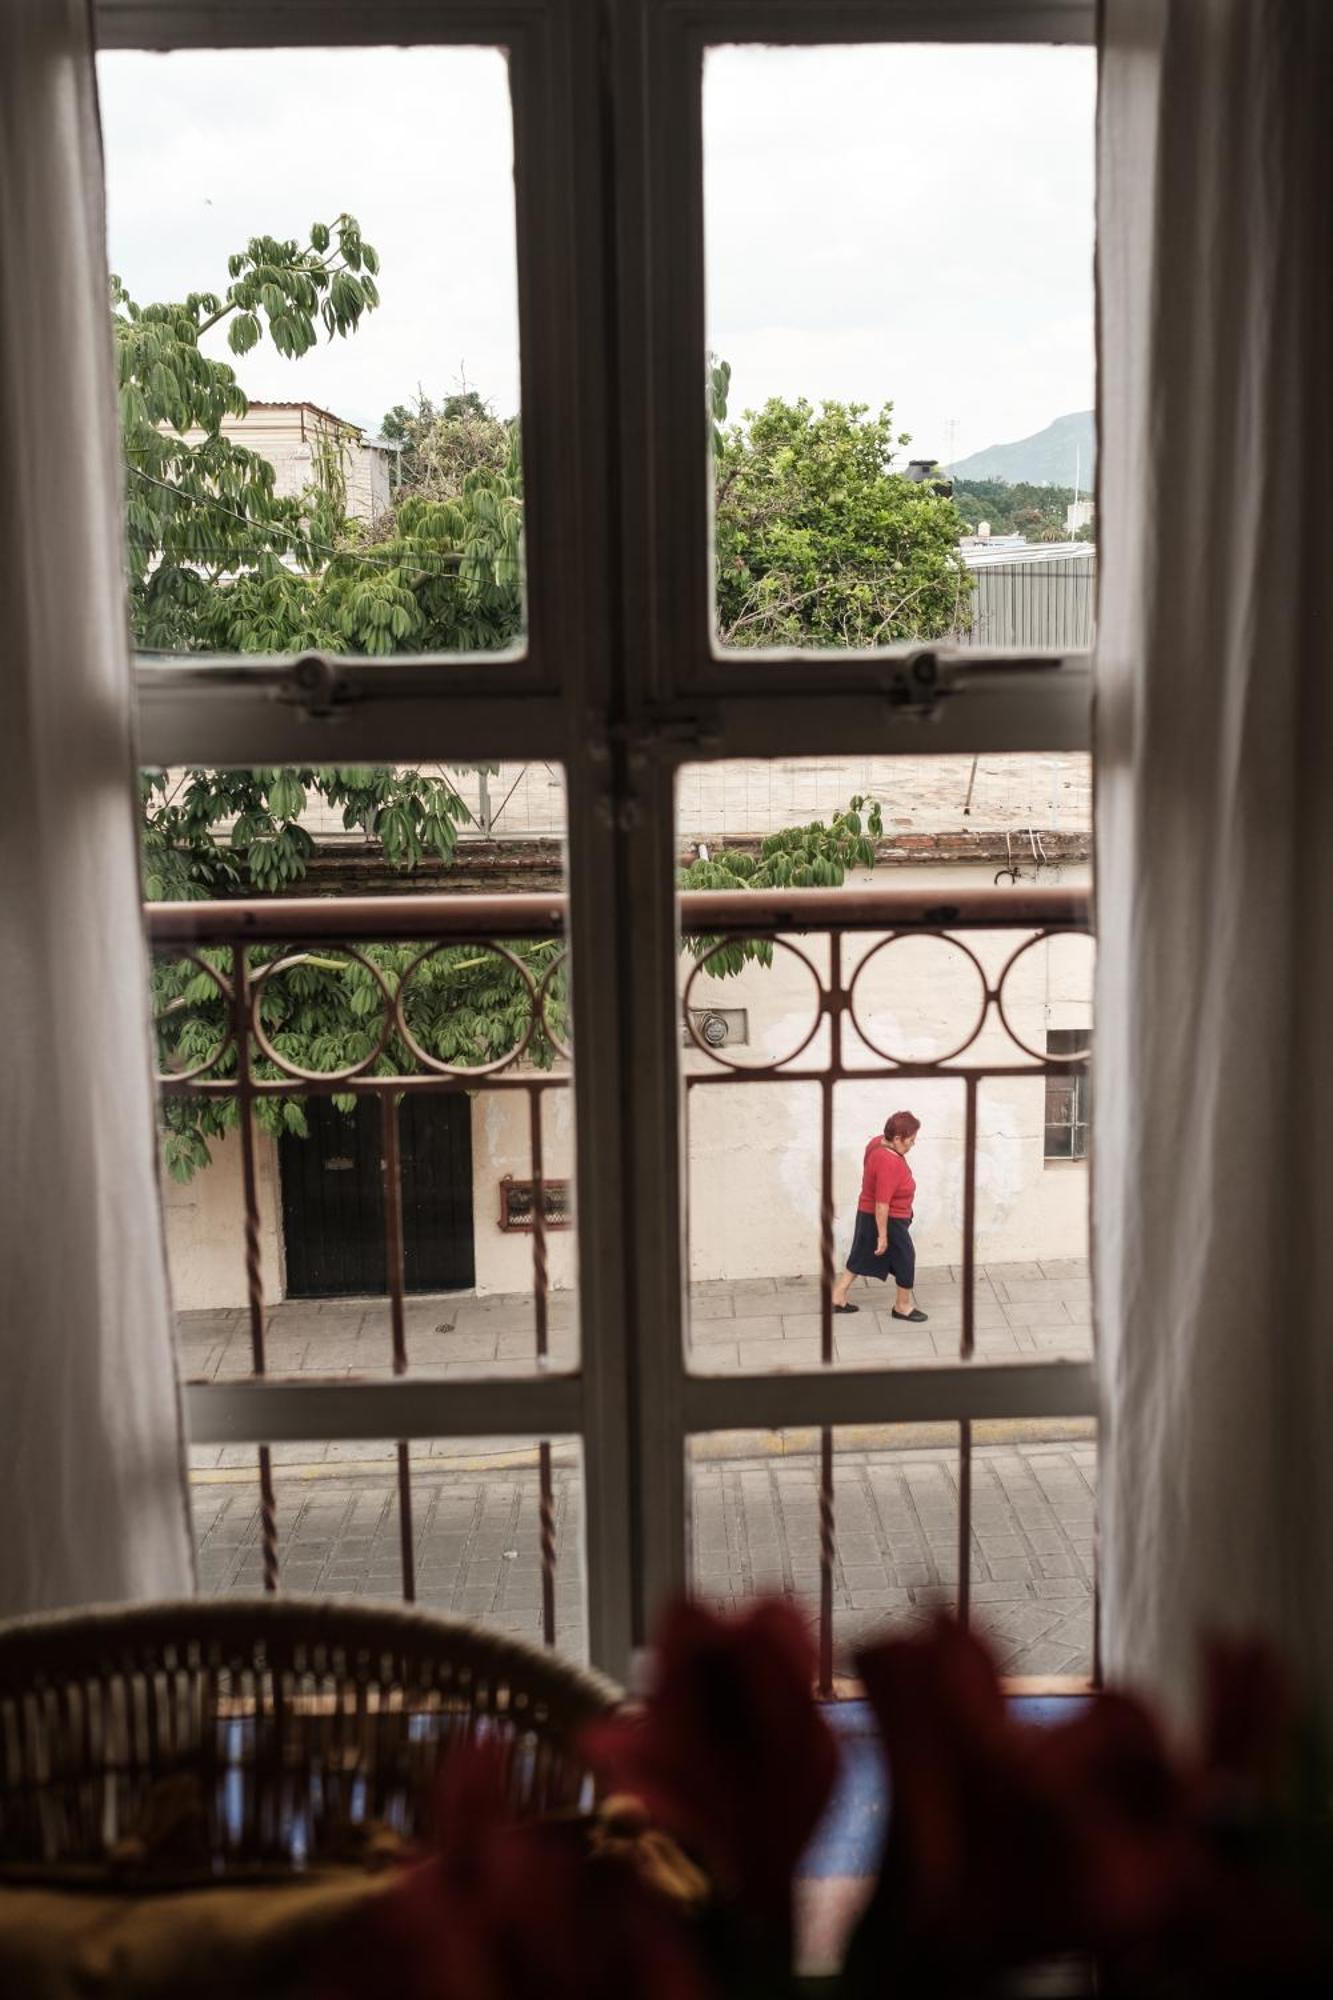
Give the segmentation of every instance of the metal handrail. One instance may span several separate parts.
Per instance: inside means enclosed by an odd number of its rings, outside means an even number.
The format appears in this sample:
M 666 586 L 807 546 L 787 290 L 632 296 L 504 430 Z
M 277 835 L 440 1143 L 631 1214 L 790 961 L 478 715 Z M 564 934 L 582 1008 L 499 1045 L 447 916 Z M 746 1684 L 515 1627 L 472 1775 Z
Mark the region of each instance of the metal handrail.
M 145 904 L 148 937 L 154 945 L 229 943 L 248 938 L 259 942 L 558 936 L 565 930 L 568 900 L 564 895 L 431 893 L 418 895 L 268 898 Z M 913 889 L 848 886 L 834 889 L 682 890 L 678 899 L 682 930 L 743 938 L 767 931 L 1016 929 L 1079 930 L 1090 925 L 1091 901 L 1086 891 L 1055 886 L 1022 886 L 929 892 Z

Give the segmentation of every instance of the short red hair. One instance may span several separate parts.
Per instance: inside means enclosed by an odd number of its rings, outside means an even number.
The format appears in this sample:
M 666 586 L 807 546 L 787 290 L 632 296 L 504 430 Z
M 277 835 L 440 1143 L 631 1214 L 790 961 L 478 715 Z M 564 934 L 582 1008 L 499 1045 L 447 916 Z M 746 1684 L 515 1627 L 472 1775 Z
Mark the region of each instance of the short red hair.
M 921 1121 L 912 1112 L 903 1110 L 895 1113 L 887 1120 L 884 1129 L 884 1138 L 888 1141 L 912 1136 L 919 1130 Z

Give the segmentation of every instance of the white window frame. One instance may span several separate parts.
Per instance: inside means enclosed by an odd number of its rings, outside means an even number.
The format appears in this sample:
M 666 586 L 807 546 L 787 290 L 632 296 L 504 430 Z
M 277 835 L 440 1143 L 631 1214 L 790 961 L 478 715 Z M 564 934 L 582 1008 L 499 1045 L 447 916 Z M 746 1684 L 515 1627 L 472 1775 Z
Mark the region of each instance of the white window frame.
M 676 771 L 689 760 L 877 750 L 883 753 L 1087 751 L 1091 736 L 1088 656 L 998 655 L 929 646 L 871 653 L 718 655 L 712 642 L 703 363 L 702 57 L 707 45 L 730 42 L 1092 42 L 1093 0 L 95 0 L 100 47 L 153 49 L 440 44 L 501 46 L 509 52 L 514 113 L 521 371 L 529 584 L 527 644 L 510 658 L 226 660 L 143 666 L 138 673 L 140 753 L 149 764 L 269 765 L 355 761 L 412 762 L 558 757 L 566 770 L 582 1351 L 577 1374 L 529 1381 L 208 1384 L 190 1387 L 185 1409 L 194 1440 L 226 1443 L 483 1434 L 578 1435 L 583 1439 L 590 1649 L 597 1664 L 622 1677 L 658 1603 L 687 1580 L 686 1439 L 703 1430 L 1096 1414 L 1091 1364 L 970 1365 L 724 1378 L 688 1375 L 682 1338 L 681 1038 L 674 880 Z

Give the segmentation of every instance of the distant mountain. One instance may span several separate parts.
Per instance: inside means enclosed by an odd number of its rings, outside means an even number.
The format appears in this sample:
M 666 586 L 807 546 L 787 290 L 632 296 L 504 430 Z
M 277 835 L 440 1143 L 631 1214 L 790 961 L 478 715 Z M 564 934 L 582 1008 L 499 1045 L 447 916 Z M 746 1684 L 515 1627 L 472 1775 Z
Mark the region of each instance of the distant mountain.
M 1094 412 L 1086 411 L 1061 416 L 1033 436 L 985 448 L 953 464 L 948 470 L 958 479 L 993 479 L 1073 487 L 1077 468 L 1079 484 L 1084 493 L 1090 490 L 1095 472 L 1095 445 Z

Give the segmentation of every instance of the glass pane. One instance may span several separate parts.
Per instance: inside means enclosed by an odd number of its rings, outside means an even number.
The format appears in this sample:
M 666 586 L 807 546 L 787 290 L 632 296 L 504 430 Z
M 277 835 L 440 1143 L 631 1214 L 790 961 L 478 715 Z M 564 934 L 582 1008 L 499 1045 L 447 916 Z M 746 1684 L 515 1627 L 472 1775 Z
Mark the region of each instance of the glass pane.
M 973 1624 L 994 1647 L 1001 1672 L 1011 1677 L 1089 1677 L 1093 1672 L 1094 1570 L 1094 1526 L 1097 1450 L 1094 1420 L 975 1424 L 973 1430 L 971 1595 Z
M 832 1651 L 835 1673 L 850 1674 L 853 1648 L 887 1629 L 921 1627 L 941 1608 L 957 1607 L 959 1443 L 957 1425 L 941 1424 L 845 1427 L 834 1432 L 833 1477 Z M 820 1615 L 820 1497 L 822 1478 L 820 1432 L 806 1431 L 725 1433 L 693 1437 L 689 1445 L 692 1586 L 704 1600 L 723 1609 L 737 1609 L 756 1594 L 779 1594 L 798 1602 L 818 1633 Z
M 357 655 L 512 648 L 523 633 L 523 531 L 511 119 L 506 62 L 500 51 L 420 48 L 102 54 L 98 67 L 105 144 L 112 321 L 119 365 L 132 630 L 144 653 L 278 653 L 311 647 Z
M 1069 1125 L 1073 1122 L 1075 1093 L 1075 1085 L 1070 1078 L 1062 1076 L 1049 1076 L 1046 1081 L 1046 1112 L 1048 1125 Z
M 554 1641 L 568 1657 L 587 1659 L 582 1456 L 578 1439 L 556 1438 L 543 1449 L 536 1439 L 419 1439 L 402 1448 L 390 1440 L 292 1443 L 270 1447 L 279 1588 L 292 1593 L 411 1600 L 542 1644 L 552 1613 Z M 256 1446 L 194 1446 L 190 1453 L 191 1498 L 201 1590 L 205 1595 L 249 1594 L 263 1589 L 265 1569 L 260 1480 Z M 410 1594 L 405 1588 L 402 1526 L 404 1498 L 410 1511 Z M 550 1509 L 554 1541 L 543 1561 L 543 1497 Z
M 1092 642 L 1095 581 L 1093 263 L 1094 52 L 1079 48 L 891 45 L 837 48 L 721 47 L 708 52 L 704 87 L 708 398 L 713 423 L 717 638 L 725 647 L 861 647 L 937 639 L 988 647 L 1084 649 Z
M 1075 1160 L 1075 1082 L 1045 1069 L 1049 1038 L 1089 1041 L 1094 953 L 1084 925 L 1091 877 L 1089 769 L 1086 757 L 1009 756 L 720 762 L 684 768 L 677 791 L 690 1368 L 701 1373 L 797 1371 L 817 1366 L 917 1366 L 979 1354 L 993 1362 L 1089 1352 L 1087 1170 L 1043 1171 Z M 914 1191 L 886 1221 L 884 1256 L 878 1253 L 873 1199 L 866 1200 L 868 1162 L 883 1153 L 885 1122 L 901 1111 L 920 1121 L 909 1148 Z M 743 918 L 691 920 L 699 892 L 799 889 L 803 902 L 786 927 L 756 938 Z M 1005 916 L 1009 897 L 1049 894 L 1051 935 Z M 836 1311 L 825 1329 L 821 1276 L 826 1194 Z M 975 1157 L 968 1210 L 968 1091 L 975 1099 Z M 970 1322 L 962 1283 L 971 1215 L 973 1276 Z M 698 1025 L 717 1017 L 729 1031 L 711 1041 Z M 976 921 L 953 914 L 975 897 Z
M 141 803 L 146 887 L 154 904 L 218 898 L 196 947 L 163 941 L 156 918 L 152 995 L 162 1090 L 163 1201 L 184 1374 L 209 1381 L 256 1369 L 246 1252 L 248 1204 L 231 1002 L 239 953 L 251 991 L 247 1056 L 257 1095 L 251 1135 L 265 1372 L 315 1378 L 421 1372 L 454 1380 L 574 1366 L 578 1356 L 572 1067 L 563 933 L 546 926 L 473 925 L 477 893 L 563 889 L 563 772 L 547 764 L 460 770 L 432 767 L 145 773 Z M 317 938 L 282 935 L 282 892 L 327 898 L 327 930 Z M 400 915 L 376 935 L 375 897 L 409 888 L 443 897 L 418 928 Z M 241 923 L 268 924 L 258 938 L 242 942 Z

